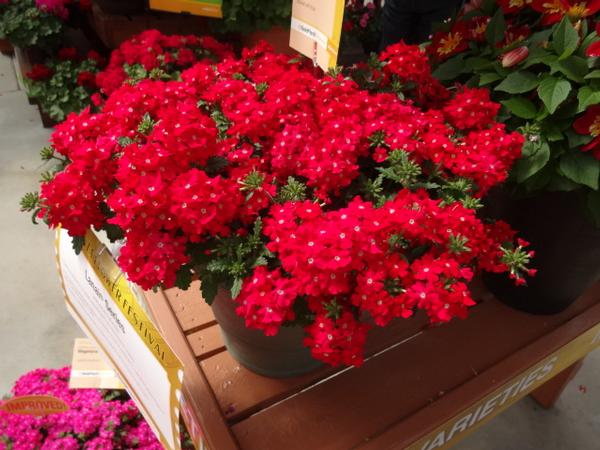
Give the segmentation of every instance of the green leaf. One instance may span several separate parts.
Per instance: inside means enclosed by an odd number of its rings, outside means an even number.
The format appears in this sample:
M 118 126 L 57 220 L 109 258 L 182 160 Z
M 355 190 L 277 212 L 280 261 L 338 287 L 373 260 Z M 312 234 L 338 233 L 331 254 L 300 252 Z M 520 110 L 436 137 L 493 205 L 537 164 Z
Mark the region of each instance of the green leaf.
M 552 33 L 552 29 L 551 28 L 547 28 L 543 30 L 533 34 L 529 39 L 530 43 L 531 43 L 532 47 L 537 48 L 536 44 L 542 43 L 548 40 Z
M 579 37 L 578 33 L 573 26 L 568 16 L 566 14 L 565 16 L 558 26 L 557 26 L 552 34 L 552 45 L 559 57 L 559 59 L 564 59 L 571 55 L 577 48 L 579 41 Z
M 590 212 L 595 222 L 597 227 L 600 227 L 600 191 L 589 191 L 587 198 L 587 204 Z
M 567 130 L 565 133 L 568 140 L 568 144 L 570 149 L 575 149 L 581 146 L 586 145 L 594 138 L 590 134 L 584 135 L 577 133 L 573 130 Z
M 176 276 L 175 286 L 182 290 L 186 290 L 190 287 L 192 280 L 192 274 L 191 269 L 188 265 L 184 265 L 177 271 Z
M 593 105 L 600 103 L 600 91 L 596 91 L 588 86 L 584 86 L 579 89 L 578 94 L 578 108 L 577 112 L 582 112 L 586 110 L 588 106 Z
M 78 256 L 81 252 L 83 248 L 85 241 L 85 240 L 84 236 L 73 236 L 72 239 L 72 248 Z
M 493 47 L 504 38 L 504 34 L 506 30 L 506 24 L 502 8 L 498 8 L 488 24 L 485 33 L 486 39 Z
M 539 81 L 536 75 L 527 71 L 517 71 L 519 72 L 514 72 L 507 76 L 499 85 L 494 88 L 494 90 L 505 92 L 511 94 L 517 94 L 529 92 L 539 84 Z
M 596 79 L 600 78 L 600 69 L 596 69 L 589 73 L 583 78 L 585 79 Z
M 243 279 L 241 278 L 235 278 L 232 285 L 231 289 L 231 293 L 232 299 L 236 299 L 239 295 L 241 291 L 243 284 Z
M 464 60 L 464 54 L 461 54 L 449 59 L 437 67 L 437 69 L 433 72 L 433 76 L 441 81 L 445 81 L 452 80 L 459 76 L 465 69 Z
M 482 73 L 479 78 L 479 86 L 483 86 L 499 80 L 503 78 L 502 76 L 495 72 L 485 72 L 487 73 Z
M 563 60 L 559 60 L 553 67 L 557 70 L 561 72 L 565 75 L 570 79 L 579 83 L 581 83 L 584 81 L 584 77 L 588 74 L 588 67 L 586 59 L 578 56 L 571 56 Z
M 540 171 L 548 162 L 550 157 L 550 148 L 546 142 L 538 143 L 534 143 L 528 140 L 523 147 L 523 158 L 518 161 L 516 167 L 516 172 L 517 182 L 521 183 Z
M 470 71 L 480 70 L 487 68 L 492 65 L 492 61 L 488 59 L 480 57 L 470 57 L 465 60 L 465 67 Z
M 537 90 L 539 96 L 550 113 L 553 114 L 556 110 L 567 98 L 571 90 L 571 84 L 567 80 L 550 76 L 542 80 Z
M 600 161 L 595 159 L 592 155 L 578 151 L 574 151 L 566 154 L 561 157 L 559 167 L 561 172 L 568 178 L 577 183 L 582 184 L 596 190 L 598 189 L 598 184 L 600 173 Z
M 523 97 L 519 96 L 515 96 L 501 102 L 512 114 L 518 117 L 525 119 L 534 119 L 537 113 L 537 108 L 535 104 L 529 100 Z
M 200 287 L 202 295 L 207 304 L 211 305 L 213 302 L 218 292 L 219 285 L 218 280 L 214 277 L 204 275 L 202 278 Z

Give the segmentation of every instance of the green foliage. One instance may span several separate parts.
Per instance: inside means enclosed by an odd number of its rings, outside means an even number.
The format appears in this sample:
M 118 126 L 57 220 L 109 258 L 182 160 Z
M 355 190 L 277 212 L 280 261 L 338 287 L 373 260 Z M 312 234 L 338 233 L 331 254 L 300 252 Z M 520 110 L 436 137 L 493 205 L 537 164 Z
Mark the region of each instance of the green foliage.
M 228 33 L 237 33 L 248 34 L 257 30 L 266 30 L 274 26 L 289 26 L 289 22 L 291 15 L 291 2 L 288 0 L 230 0 L 223 2 L 223 19 L 218 21 L 213 22 L 213 27 L 217 32 Z
M 584 146 L 591 144 L 593 136 L 577 133 L 573 125 L 591 106 L 600 104 L 600 58 L 587 58 L 586 49 L 600 38 L 585 20 L 575 23 L 575 19 L 566 15 L 558 24 L 546 25 L 541 21 L 539 13 L 526 9 L 513 16 L 517 21 L 516 26 L 528 26 L 532 32 L 529 37 L 502 47 L 506 30 L 510 28 L 498 2 L 488 0 L 477 10 L 470 12 L 468 17 L 456 21 L 467 20 L 478 16 L 491 18 L 485 33 L 485 41 L 472 41 L 467 49 L 448 62 L 440 64 L 434 74 L 451 87 L 456 81 L 489 88 L 492 99 L 502 104 L 506 124 L 509 129 L 523 132 L 527 139 L 523 149 L 523 157 L 514 167 L 509 179 L 519 190 L 531 194 L 542 189 L 589 192 L 589 199 L 595 198 L 599 187 L 599 163 Z M 502 67 L 502 55 L 518 47 L 526 47 L 529 51 L 526 58 L 511 67 Z M 591 199 L 588 204 L 592 216 L 597 217 L 600 206 L 595 208 Z M 462 68 L 458 67 L 457 61 L 463 61 Z M 454 196 L 449 195 L 445 201 L 451 201 Z
M 538 86 L 539 82 L 538 78 L 535 74 L 528 71 L 518 71 L 511 73 L 498 84 L 495 88 L 495 90 L 512 94 L 520 94 L 528 92 L 534 89 Z
M 571 83 L 565 79 L 550 76 L 542 80 L 537 90 L 539 97 L 542 101 L 550 114 L 553 114 L 556 110 L 567 98 L 571 90 Z
M 262 222 L 259 217 L 254 224 L 252 231 L 246 236 L 240 236 L 236 235 L 225 238 L 216 238 L 209 245 L 213 249 L 204 261 L 197 261 L 194 270 L 201 280 L 201 288 L 204 299 L 210 304 L 217 294 L 220 285 L 227 286 L 230 290 L 232 297 L 236 298 L 239 294 L 242 286 L 243 279 L 251 273 L 253 269 L 259 266 L 268 264 L 268 259 L 271 255 L 264 243 L 262 233 Z
M 30 47 L 37 47 L 47 51 L 57 48 L 60 43 L 64 25 L 62 21 L 56 16 L 42 11 L 37 8 L 34 0 L 10 0 L 8 4 L 2 7 L 0 17 L 0 38 L 6 38 L 15 46 L 23 48 Z
M 149 113 L 145 113 L 142 118 L 139 125 L 138 126 L 138 132 L 144 135 L 149 135 L 152 131 L 156 123 L 151 117 Z
M 572 54 L 578 46 L 579 40 L 579 35 L 571 23 L 568 17 L 566 15 L 554 30 L 552 34 L 552 45 L 559 58 L 560 59 L 564 59 Z
M 303 183 L 290 176 L 287 180 L 287 184 L 282 187 L 279 192 L 277 199 L 277 201 L 282 203 L 289 201 L 301 201 L 306 199 L 306 192 L 307 186 Z
M 533 141 L 527 140 L 523 147 L 523 157 L 517 162 L 515 171 L 517 180 L 518 182 L 522 182 L 533 176 L 543 168 L 550 159 L 550 148 L 547 142 Z
M 98 69 L 94 60 L 88 59 L 81 62 L 53 60 L 47 60 L 46 65 L 52 70 L 53 74 L 49 79 L 36 81 L 25 77 L 24 81 L 29 96 L 35 98 L 43 111 L 56 121 L 63 121 L 67 115 L 73 112 L 79 112 L 91 104 L 90 96 L 95 91 L 88 87 L 82 86 L 77 83 L 78 75 L 82 72 L 96 73 Z
M 401 185 L 404 187 L 411 188 L 414 186 L 422 172 L 421 167 L 419 164 L 411 160 L 407 152 L 400 150 L 394 150 L 389 155 L 386 161 L 390 166 L 376 169 L 380 172 L 384 179 L 388 179 Z

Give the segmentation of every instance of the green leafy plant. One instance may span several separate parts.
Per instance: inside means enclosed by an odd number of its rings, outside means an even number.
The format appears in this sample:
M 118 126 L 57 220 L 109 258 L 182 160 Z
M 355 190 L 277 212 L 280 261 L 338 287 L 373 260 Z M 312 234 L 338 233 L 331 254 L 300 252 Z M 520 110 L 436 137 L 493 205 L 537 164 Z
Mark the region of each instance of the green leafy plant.
M 34 0 L 11 0 L 8 4 L 4 5 L 0 11 L 0 38 L 6 38 L 15 46 L 24 48 L 27 47 L 38 47 L 47 51 L 57 47 L 59 44 L 64 25 L 63 20 L 55 15 L 41 10 L 36 7 Z
M 64 120 L 68 114 L 80 111 L 92 104 L 91 97 L 93 93 L 97 91 L 95 83 L 95 75 L 98 71 L 98 60 L 91 58 L 80 61 L 53 59 L 49 60 L 45 66 L 39 66 L 27 74 L 24 80 L 27 90 L 28 96 L 35 98 L 42 110 L 57 122 Z M 39 74 L 46 67 L 45 73 Z
M 291 15 L 291 6 L 292 2 L 288 0 L 232 0 L 223 2 L 223 20 L 214 22 L 214 27 L 216 31 L 223 32 L 230 32 L 248 34 L 256 30 L 265 30 L 275 26 L 289 26 L 289 22 Z
M 512 172 L 510 180 L 519 190 L 529 193 L 541 191 L 575 191 L 587 195 L 590 212 L 600 225 L 599 179 L 600 175 L 600 103 L 600 73 L 598 59 L 598 29 L 594 30 L 587 17 L 587 9 L 577 15 L 578 10 L 565 8 L 561 15 L 548 16 L 544 2 L 533 2 L 531 6 L 523 5 L 517 10 L 508 2 L 487 1 L 478 7 L 472 6 L 468 12 L 446 26 L 445 33 L 463 33 L 461 38 L 469 41 L 468 45 L 447 59 L 439 58 L 441 53 L 435 39 L 429 50 L 438 63 L 434 75 L 448 85 L 461 80 L 469 85 L 489 88 L 493 99 L 503 105 L 502 116 L 509 128 L 524 133 L 526 140 L 522 158 Z

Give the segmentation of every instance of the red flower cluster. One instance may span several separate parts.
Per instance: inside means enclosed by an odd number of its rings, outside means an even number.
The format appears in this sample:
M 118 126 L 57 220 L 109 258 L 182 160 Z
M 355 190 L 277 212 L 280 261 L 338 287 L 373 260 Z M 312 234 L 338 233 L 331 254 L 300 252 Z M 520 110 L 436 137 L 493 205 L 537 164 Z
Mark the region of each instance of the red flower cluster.
M 29 72 L 26 73 L 26 77 L 32 80 L 37 81 L 41 81 L 49 79 L 53 75 L 53 71 L 47 66 L 43 64 L 34 64 Z
M 53 228 L 61 224 L 74 236 L 83 235 L 89 227 L 117 226 L 126 238 L 118 262 L 130 279 L 145 288 L 174 285 L 179 274 L 194 265 L 201 276 L 218 274 L 228 286 L 238 285 L 237 312 L 249 326 L 273 336 L 282 324 L 300 317 L 308 321 L 306 342 L 315 357 L 332 364 L 361 364 L 369 314 L 377 325 L 384 325 L 394 318 L 411 316 L 415 309 L 424 309 L 435 323 L 465 316 L 473 302 L 467 284 L 477 270 L 510 271 L 519 280 L 522 274 L 502 258 L 515 235 L 505 223 L 487 224 L 459 200 L 465 195 L 474 201 L 494 185 L 505 179 L 510 166 L 520 154 L 521 135 L 508 133 L 493 119 L 498 108 L 481 90 L 464 89 L 439 109 L 421 110 L 392 93 L 371 94 L 342 76 L 317 78 L 299 62 L 261 46 L 244 52 L 242 59 L 226 58 L 216 65 L 201 61 L 181 74 L 181 81 L 146 81 L 121 86 L 107 100 L 101 112 L 73 114 L 52 134 L 53 150 L 69 159 L 66 169 L 41 187 L 42 215 Z M 417 83 L 431 76 L 419 49 L 400 45 L 387 52 L 386 77 L 403 76 Z M 123 58 L 133 57 L 127 45 L 120 50 Z M 438 101 L 452 94 L 444 89 Z
M 97 75 L 97 83 L 103 94 L 109 95 L 121 86 L 127 79 L 134 78 L 134 82 L 138 80 L 140 69 L 143 70 L 141 78 L 150 77 L 152 71 L 162 71 L 162 74 L 156 74 L 160 79 L 163 74 L 173 74 L 189 67 L 200 60 L 219 60 L 223 58 L 233 56 L 230 47 L 220 43 L 211 37 L 198 37 L 194 35 L 163 35 L 157 30 L 147 30 L 122 43 L 120 47 L 112 52 L 109 63 L 105 70 Z

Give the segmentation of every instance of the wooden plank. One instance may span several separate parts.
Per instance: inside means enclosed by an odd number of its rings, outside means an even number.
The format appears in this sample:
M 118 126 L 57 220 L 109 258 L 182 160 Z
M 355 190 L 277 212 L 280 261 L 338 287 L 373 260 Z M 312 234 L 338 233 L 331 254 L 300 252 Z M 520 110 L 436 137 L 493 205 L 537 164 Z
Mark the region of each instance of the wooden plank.
M 210 448 L 217 450 L 234 450 L 240 448 L 226 423 L 212 390 L 193 353 L 166 295 L 162 291 L 156 292 L 147 291 L 145 294 L 148 305 L 154 317 L 159 318 L 160 322 L 159 327 L 164 337 L 183 364 L 184 370 L 183 394 L 187 403 L 190 407 L 188 420 L 195 420 L 193 425 L 188 424 L 188 428 L 200 428 Z M 175 296 L 169 295 L 170 300 Z
M 366 446 L 372 449 L 403 448 L 459 411 L 497 385 L 499 379 L 505 379 L 518 373 L 591 326 L 593 320 L 600 321 L 600 305 L 596 307 L 598 317 L 577 316 L 599 302 L 599 289 L 595 293 L 584 297 L 564 313 L 553 316 L 533 316 L 513 310 L 495 301 L 486 302 L 476 309 L 468 320 L 433 329 L 368 361 L 363 368 L 344 372 L 335 377 L 235 424 L 232 428 L 242 448 L 264 450 L 285 448 L 289 450 L 310 448 L 329 449 L 347 449 L 371 440 Z M 456 389 L 465 383 L 478 388 Z M 567 323 L 573 316 L 580 320 Z M 493 368 L 483 376 L 479 375 L 489 368 Z M 435 402 L 436 408 L 426 406 Z
M 281 379 L 265 377 L 254 373 L 242 366 L 230 356 L 228 352 L 224 352 L 202 361 L 202 367 L 215 393 L 217 399 L 223 411 L 230 422 L 238 421 L 263 408 L 299 391 L 316 382 L 332 375 L 342 369 L 328 367 L 297 377 Z M 424 315 L 419 315 L 412 320 L 395 320 L 386 327 L 376 327 L 370 331 L 366 348 L 366 354 L 371 355 L 389 347 L 418 333 L 426 327 L 428 322 Z
M 176 289 L 170 289 L 164 292 L 175 314 L 182 330 L 187 334 L 214 325 L 216 322 L 211 308 L 204 300 L 201 295 L 200 286 L 200 281 L 194 281 L 187 291 L 183 291 Z
M 225 351 L 225 347 L 218 325 L 214 325 L 188 335 L 187 338 L 194 355 L 200 360 L 205 359 L 218 353 Z

